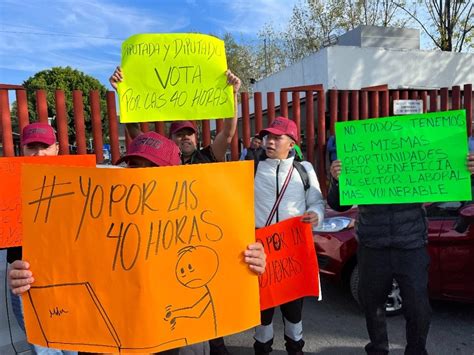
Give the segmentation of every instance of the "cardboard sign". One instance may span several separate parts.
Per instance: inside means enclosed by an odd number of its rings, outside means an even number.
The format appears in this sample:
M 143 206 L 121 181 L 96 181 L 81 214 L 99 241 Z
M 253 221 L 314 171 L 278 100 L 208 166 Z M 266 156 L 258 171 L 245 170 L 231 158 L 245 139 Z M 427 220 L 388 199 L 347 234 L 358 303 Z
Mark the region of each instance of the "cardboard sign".
M 368 120 L 336 123 L 337 155 L 342 163 L 342 171 L 339 179 L 341 204 L 345 205 L 362 204 L 379 204 L 471 200 L 470 174 L 466 166 L 467 155 L 466 116 L 464 109 L 455 111 L 439 112 L 417 115 L 410 115 Z
M 24 234 L 24 259 L 29 261 L 35 278 L 35 283 L 24 299 L 25 317 L 29 342 L 67 350 L 132 353 L 157 352 L 245 330 L 259 324 L 258 278 L 244 262 L 243 252 L 249 243 L 255 242 L 253 198 L 253 165 L 248 162 L 238 162 L 137 169 L 58 168 L 43 166 L 23 166 L 23 176 L 33 177 L 23 180 Z
M 65 156 L 31 157 L 4 157 L 0 158 L 0 194 L 0 248 L 19 246 L 22 244 L 21 203 L 21 165 L 25 163 L 34 164 L 59 165 L 70 166 L 87 166 L 91 167 L 95 165 L 96 160 L 94 155 L 63 155 Z
M 199 34 L 185 33 L 181 34 L 139 34 L 129 37 L 122 45 L 122 68 L 124 79 L 118 86 L 120 109 L 120 119 L 122 123 L 198 119 L 225 118 L 234 117 L 234 101 L 233 88 L 227 84 L 227 79 L 225 73 L 227 67 L 224 42 L 216 37 Z
M 259 277 L 260 293 L 260 309 L 264 310 L 307 296 L 319 296 L 319 271 L 313 239 L 311 224 L 301 222 L 301 217 L 296 217 L 256 230 L 257 241 L 263 243 L 267 259 L 266 272 Z

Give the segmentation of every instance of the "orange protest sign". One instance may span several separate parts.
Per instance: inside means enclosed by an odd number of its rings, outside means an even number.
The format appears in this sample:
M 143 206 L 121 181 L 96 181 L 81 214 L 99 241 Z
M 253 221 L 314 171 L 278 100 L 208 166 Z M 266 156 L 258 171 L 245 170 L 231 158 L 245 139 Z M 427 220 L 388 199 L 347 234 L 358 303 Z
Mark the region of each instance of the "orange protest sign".
M 36 281 L 24 300 L 28 342 L 68 350 L 132 353 L 157 352 L 245 330 L 259 323 L 258 277 L 244 264 L 243 251 L 254 241 L 253 168 L 250 162 L 236 162 L 139 169 L 97 169 L 24 166 L 22 175 L 33 177 L 23 181 L 24 233 L 24 258 L 29 261 Z
M 267 264 L 265 273 L 259 277 L 260 293 L 260 306 L 262 310 L 274 307 L 305 296 L 319 296 L 319 270 L 312 235 L 312 228 L 311 224 L 300 222 L 301 217 L 296 217 L 256 230 L 256 239 L 263 244 L 267 257 Z
M 25 163 L 34 164 L 59 165 L 70 166 L 95 166 L 95 155 L 64 155 L 66 156 L 28 157 L 4 157 L 0 158 L 0 194 L 0 248 L 12 247 L 21 245 L 22 239 L 21 210 L 21 186 L 20 182 L 21 172 L 21 165 Z

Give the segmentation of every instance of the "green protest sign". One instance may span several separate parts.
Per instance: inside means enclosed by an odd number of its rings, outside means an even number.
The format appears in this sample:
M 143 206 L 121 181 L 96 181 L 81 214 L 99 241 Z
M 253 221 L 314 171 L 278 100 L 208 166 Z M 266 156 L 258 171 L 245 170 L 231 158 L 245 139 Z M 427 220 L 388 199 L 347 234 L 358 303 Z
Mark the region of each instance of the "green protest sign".
M 361 204 L 388 204 L 418 202 L 457 201 L 471 200 L 470 174 L 466 166 L 467 153 L 466 114 L 464 110 L 440 112 L 336 123 L 337 155 L 342 164 L 342 169 L 339 181 L 341 205 Z
M 227 67 L 224 42 L 212 35 L 189 34 L 139 34 L 132 36 L 122 43 L 122 62 L 123 80 L 118 86 L 120 110 L 120 119 L 121 123 L 218 118 L 234 117 L 234 101 L 233 88 L 227 84 L 227 79 L 225 73 Z

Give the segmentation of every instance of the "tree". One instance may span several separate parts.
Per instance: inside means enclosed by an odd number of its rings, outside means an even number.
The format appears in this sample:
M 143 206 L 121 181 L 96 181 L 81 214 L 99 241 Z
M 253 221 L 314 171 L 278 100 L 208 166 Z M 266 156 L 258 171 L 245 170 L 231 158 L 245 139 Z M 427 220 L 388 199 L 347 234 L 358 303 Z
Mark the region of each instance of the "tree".
M 419 24 L 425 33 L 432 41 L 436 47 L 443 51 L 451 51 L 460 52 L 465 49 L 473 49 L 474 23 L 474 3 L 470 0 L 417 0 L 418 6 L 425 7 L 423 13 L 428 15 L 427 24 L 423 18 L 409 9 L 403 4 L 397 3 L 396 5 L 407 13 L 413 19 Z
M 278 34 L 271 25 L 267 24 L 262 27 L 258 34 L 259 39 L 258 44 L 255 48 L 255 66 L 259 72 L 258 79 L 270 75 L 283 69 L 289 64 L 287 57 L 287 53 Z
M 254 50 L 252 45 L 244 43 L 242 40 L 240 45 L 230 33 L 226 33 L 223 37 L 225 43 L 228 68 L 236 75 L 240 78 L 242 82 L 241 86 L 243 91 L 249 91 L 251 82 L 259 78 L 259 73 L 254 61 L 256 60 Z
M 72 94 L 73 90 L 81 90 L 83 94 L 84 111 L 87 139 L 92 131 L 91 126 L 91 111 L 89 101 L 89 91 L 98 89 L 101 100 L 101 112 L 103 116 L 106 111 L 106 103 L 105 99 L 107 89 L 96 79 L 70 67 L 53 67 L 53 68 L 41 71 L 24 81 L 23 85 L 27 92 L 28 108 L 31 121 L 35 121 L 38 119 L 36 111 L 36 90 L 41 89 L 45 90 L 47 93 L 48 117 L 56 117 L 55 96 L 55 90 L 60 89 L 64 91 L 65 95 L 66 107 L 68 122 L 68 133 L 70 142 L 75 142 L 75 136 L 73 106 Z M 108 125 L 102 120 L 103 137 L 108 137 Z M 14 118 L 16 118 L 16 109 L 12 110 Z
M 361 25 L 405 27 L 410 19 L 400 8 L 390 0 L 306 0 L 295 5 L 287 27 L 281 34 L 290 64 L 306 56 L 319 50 L 326 43 L 330 43 L 331 36 L 338 36 Z M 405 1 L 401 1 L 401 5 L 406 6 Z

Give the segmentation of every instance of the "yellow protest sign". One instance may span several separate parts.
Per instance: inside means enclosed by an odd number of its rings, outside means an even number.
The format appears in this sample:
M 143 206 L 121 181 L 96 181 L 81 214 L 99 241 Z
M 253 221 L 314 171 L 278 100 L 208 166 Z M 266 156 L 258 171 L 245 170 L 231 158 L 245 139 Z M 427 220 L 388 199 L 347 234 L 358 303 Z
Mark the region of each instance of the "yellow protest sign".
M 184 33 L 180 34 L 141 34 L 133 35 L 122 43 L 122 62 L 123 80 L 118 86 L 120 109 L 120 119 L 122 123 L 199 119 L 226 118 L 234 116 L 234 101 L 233 88 L 227 84 L 225 72 L 227 67 L 224 42 L 216 37 L 201 34 Z
M 23 298 L 28 339 L 32 343 L 68 350 L 135 353 L 157 352 L 241 331 L 260 324 L 258 278 L 243 261 L 243 253 L 247 245 L 255 241 L 253 198 L 253 168 L 250 162 L 236 162 L 139 169 L 70 168 L 24 165 L 22 175 L 30 177 L 23 180 L 24 259 L 30 262 L 35 280 L 34 285 Z

